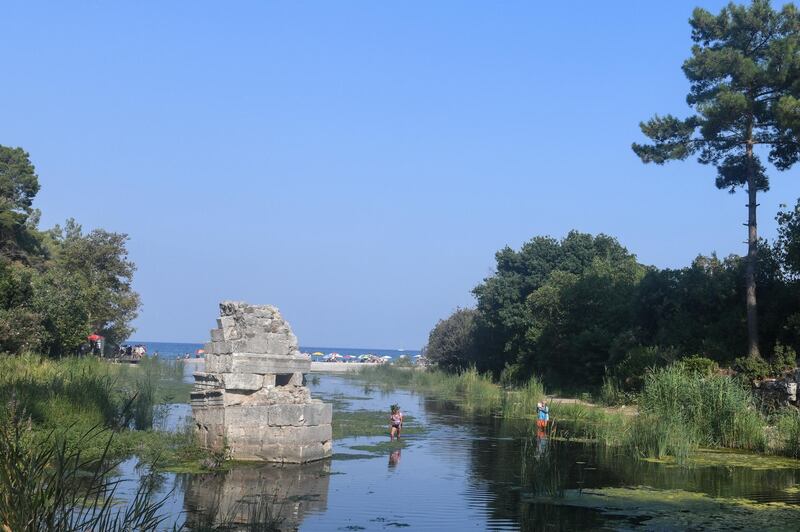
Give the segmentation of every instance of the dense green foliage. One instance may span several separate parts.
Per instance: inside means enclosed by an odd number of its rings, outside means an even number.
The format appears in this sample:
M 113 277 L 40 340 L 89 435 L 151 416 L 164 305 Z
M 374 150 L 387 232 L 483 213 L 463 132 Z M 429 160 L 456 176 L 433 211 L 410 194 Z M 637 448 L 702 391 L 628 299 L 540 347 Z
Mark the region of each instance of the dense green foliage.
M 86 233 L 74 220 L 68 220 L 63 228 L 59 226 L 46 231 L 37 230 L 38 213 L 30 207 L 39 188 L 37 175 L 25 151 L 0 146 L 0 352 L 17 353 L 26 351 L 47 353 L 53 356 L 77 353 L 89 334 L 96 333 L 105 337 L 108 347 L 123 341 L 132 333 L 131 321 L 136 317 L 140 302 L 131 285 L 135 265 L 128 259 L 126 247 L 128 236 L 96 229 Z
M 439 321 L 431 332 L 423 354 L 432 363 L 443 369 L 454 370 L 464 369 L 476 360 L 475 343 L 476 326 L 475 321 L 476 311 L 472 309 L 457 309 L 450 317 Z
M 771 354 L 769 360 L 743 360 L 746 345 L 745 308 L 744 261 L 739 257 L 698 256 L 691 265 L 680 269 L 660 269 L 639 264 L 634 255 L 613 238 L 605 235 L 594 236 L 573 231 L 561 240 L 537 236 L 517 250 L 506 248 L 497 253 L 496 273 L 475 288 L 476 309 L 459 310 L 432 330 L 427 350 L 430 360 L 445 370 L 460 370 L 473 365 L 481 372 L 490 372 L 504 384 L 525 382 L 532 374 L 541 375 L 549 386 L 581 391 L 602 385 L 605 376 L 624 391 L 639 390 L 648 369 L 662 367 L 691 356 L 710 360 L 705 365 L 739 366 L 750 372 L 757 363 L 765 375 L 777 374 L 794 365 L 795 353 L 800 344 L 800 291 L 795 277 L 786 263 L 782 245 L 760 244 L 761 268 L 759 278 L 762 352 Z

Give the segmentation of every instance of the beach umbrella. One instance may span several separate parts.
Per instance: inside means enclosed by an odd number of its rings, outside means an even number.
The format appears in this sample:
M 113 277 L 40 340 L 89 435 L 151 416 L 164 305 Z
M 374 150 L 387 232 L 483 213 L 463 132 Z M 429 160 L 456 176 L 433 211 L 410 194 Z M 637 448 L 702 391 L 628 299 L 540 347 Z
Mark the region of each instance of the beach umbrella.
M 94 333 L 87 337 L 88 340 L 94 342 L 99 340 L 103 337 Z
M 313 353 L 312 352 L 312 356 L 324 356 L 324 353 L 318 351 Z
M 197 349 L 196 352 L 196 354 L 203 354 L 205 353 L 204 349 Z

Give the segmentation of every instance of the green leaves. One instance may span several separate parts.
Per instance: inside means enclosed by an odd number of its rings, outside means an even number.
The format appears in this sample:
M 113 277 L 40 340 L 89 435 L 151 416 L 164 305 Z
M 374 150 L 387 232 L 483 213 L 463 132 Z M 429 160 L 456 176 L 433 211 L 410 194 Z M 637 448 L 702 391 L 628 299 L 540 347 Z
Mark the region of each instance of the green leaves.
M 657 115 L 648 121 L 640 123 L 640 128 L 645 135 L 654 141 L 652 145 L 645 145 L 633 143 L 632 147 L 635 153 L 646 163 L 662 164 L 670 160 L 683 160 L 697 150 L 692 141 L 692 136 L 697 125 L 697 120 L 693 118 L 681 120 L 671 115 L 661 117 Z
M 767 0 L 755 0 L 749 5 L 729 4 L 716 16 L 701 8 L 695 9 L 690 22 L 694 44 L 682 68 L 691 85 L 686 101 L 697 112 L 683 121 L 672 116 L 655 117 L 641 125 L 642 131 L 652 142 L 648 144 L 633 144 L 633 149 L 643 162 L 661 164 L 670 160 L 682 160 L 697 152 L 699 163 L 716 165 L 718 172 L 717 187 L 733 191 L 750 180 L 758 190 L 768 190 L 768 177 L 762 163 L 753 155 L 752 163 L 743 163 L 742 158 L 747 156 L 749 146 L 767 145 L 770 149 L 769 160 L 780 170 L 786 170 L 800 158 L 797 129 L 800 124 L 800 106 L 796 99 L 800 94 L 800 17 L 795 7 L 790 4 L 776 12 Z

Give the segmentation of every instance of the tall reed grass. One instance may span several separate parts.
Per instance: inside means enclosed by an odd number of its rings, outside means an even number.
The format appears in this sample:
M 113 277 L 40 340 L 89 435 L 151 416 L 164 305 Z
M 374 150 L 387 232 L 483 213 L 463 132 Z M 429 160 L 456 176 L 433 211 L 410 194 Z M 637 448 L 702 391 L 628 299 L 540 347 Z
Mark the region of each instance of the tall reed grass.
M 152 483 L 143 482 L 130 504 L 121 508 L 114 501 L 116 490 L 120 482 L 111 476 L 118 463 L 109 460 L 112 434 L 99 427 L 93 427 L 82 433 L 76 442 L 70 442 L 58 431 L 50 431 L 44 439 L 34 434 L 30 420 L 12 402 L 0 424 L 0 529 L 7 531 L 72 531 L 101 530 L 105 531 L 154 530 L 160 527 L 164 520 L 160 514 L 166 499 L 153 500 Z M 99 458 L 85 458 L 83 448 L 96 446 L 95 440 L 100 440 L 104 451 Z
M 639 398 L 639 409 L 642 417 L 657 421 L 662 433 L 678 431 L 682 438 L 702 446 L 736 448 L 760 451 L 766 448 L 765 420 L 756 407 L 751 391 L 738 381 L 727 376 L 717 375 L 706 376 L 685 370 L 679 363 L 649 372 L 645 379 L 645 384 Z M 663 438 L 672 440 L 673 436 L 664 434 Z M 650 430 L 644 428 L 644 422 L 639 430 Z
M 439 398 L 451 401 L 467 412 L 481 414 L 497 414 L 510 418 L 534 417 L 536 410 L 536 403 L 544 399 L 544 387 L 538 378 L 532 377 L 523 387 L 507 390 L 494 382 L 489 374 L 481 374 L 474 367 L 458 373 L 447 373 L 436 370 L 422 370 L 399 368 L 388 365 L 373 366 L 364 368 L 355 376 L 388 390 L 397 387 L 403 387 L 433 395 Z

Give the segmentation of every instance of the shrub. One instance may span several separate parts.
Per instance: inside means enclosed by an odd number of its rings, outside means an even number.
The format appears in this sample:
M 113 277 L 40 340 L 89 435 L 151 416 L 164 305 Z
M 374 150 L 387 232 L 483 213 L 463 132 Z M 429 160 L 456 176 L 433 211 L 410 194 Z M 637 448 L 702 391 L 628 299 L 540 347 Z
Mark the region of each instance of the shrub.
M 673 348 L 656 346 L 638 346 L 628 350 L 622 361 L 616 365 L 613 371 L 613 375 L 617 380 L 619 385 L 628 390 L 638 391 L 643 385 L 645 376 L 649 370 L 663 366 L 674 361 L 677 357 L 677 353 Z
M 737 373 L 749 381 L 753 381 L 758 379 L 767 377 L 772 374 L 772 367 L 763 358 L 746 356 L 735 359 L 733 367 Z
M 696 355 L 685 358 L 680 361 L 685 371 L 689 373 L 704 376 L 710 376 L 718 370 L 719 368 L 718 364 L 714 361 L 700 355 Z
M 476 351 L 475 342 L 475 318 L 478 312 L 474 309 L 457 309 L 449 318 L 439 321 L 430 333 L 427 345 L 424 350 L 425 355 L 431 363 L 442 369 L 449 371 L 457 371 L 466 368 L 474 363 Z
M 797 355 L 794 349 L 789 346 L 786 346 L 778 342 L 776 343 L 771 361 L 772 374 L 778 375 L 786 371 L 796 367 Z

